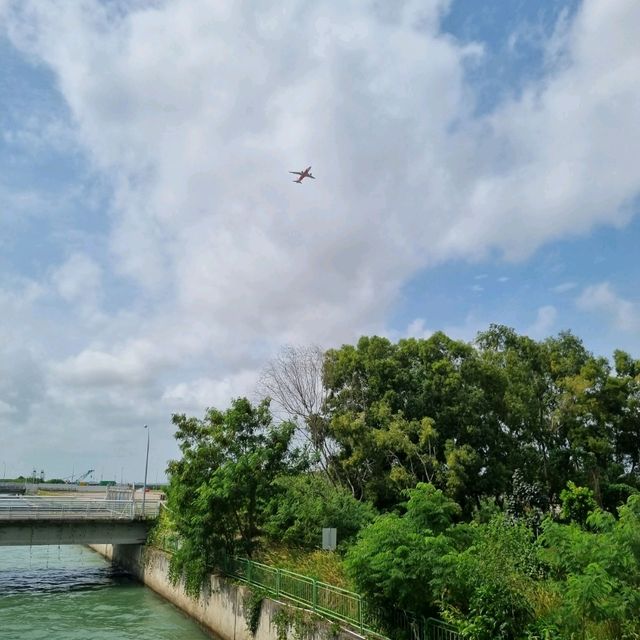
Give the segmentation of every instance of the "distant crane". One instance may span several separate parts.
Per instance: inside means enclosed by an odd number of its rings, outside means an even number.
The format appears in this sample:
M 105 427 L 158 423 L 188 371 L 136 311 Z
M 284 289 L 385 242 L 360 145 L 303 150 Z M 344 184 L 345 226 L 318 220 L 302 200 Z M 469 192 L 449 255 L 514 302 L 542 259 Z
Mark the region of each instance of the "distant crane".
M 90 475 L 96 470 L 92 469 L 89 469 L 88 471 L 81 475 L 74 481 L 74 477 L 73 475 L 67 478 L 65 478 L 65 481 L 69 484 L 78 484 Z
M 89 469 L 88 471 L 79 477 L 77 478 L 76 482 L 79 483 L 85 479 L 93 473 L 94 473 L 95 470 L 93 469 Z

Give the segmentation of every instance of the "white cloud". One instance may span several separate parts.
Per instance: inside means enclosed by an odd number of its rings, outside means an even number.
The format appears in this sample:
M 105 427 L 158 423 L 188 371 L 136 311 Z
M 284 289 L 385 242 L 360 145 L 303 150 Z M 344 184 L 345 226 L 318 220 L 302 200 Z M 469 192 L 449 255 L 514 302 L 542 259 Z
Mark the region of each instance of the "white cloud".
M 298 13 L 299 3 L 290 1 L 277 11 L 260 10 L 238 3 L 179 2 L 133 11 L 117 18 L 103 6 L 88 0 L 78 4 L 26 2 L 20 18 L 9 21 L 13 40 L 42 57 L 59 75 L 62 90 L 80 125 L 81 137 L 97 165 L 113 172 L 119 186 L 112 247 L 123 271 L 158 289 L 172 288 L 188 312 L 219 313 L 222 309 L 232 322 L 244 321 L 249 290 L 262 312 L 249 321 L 269 329 L 274 315 L 284 314 L 300 325 L 300 300 L 313 298 L 330 306 L 331 320 L 344 328 L 375 313 L 379 319 L 401 281 L 417 267 L 456 254 L 470 255 L 496 245 L 512 257 L 522 256 L 549 239 L 605 221 L 638 191 L 640 169 L 630 159 L 640 144 L 633 99 L 640 91 L 634 79 L 639 48 L 632 37 L 634 19 L 640 17 L 638 4 L 628 0 L 587 1 L 563 39 L 571 61 L 481 122 L 469 120 L 462 65 L 470 50 L 439 34 L 437 19 L 448 3 L 430 2 L 420 12 L 414 2 L 382 15 L 357 3 L 326 2 Z M 310 160 L 316 165 L 320 181 L 292 192 L 284 172 Z M 350 291 L 350 317 L 343 318 L 339 302 Z M 618 43 L 602 53 L 602 40 Z M 416 14 L 422 14 L 421 31 L 415 29 Z M 58 37 L 73 29 L 74 39 Z M 452 122 L 462 123 L 453 134 Z
M 559 284 L 553 287 L 552 287 L 551 291 L 560 294 L 565 293 L 574 289 L 578 286 L 575 282 L 568 281 Z
M 415 318 L 409 325 L 406 330 L 406 337 L 411 337 L 421 339 L 426 339 L 430 337 L 435 331 L 425 326 L 425 320 L 422 318 Z
M 557 317 L 557 311 L 555 307 L 551 305 L 546 305 L 538 308 L 535 322 L 524 331 L 524 334 L 536 339 L 546 338 L 552 331 Z
M 61 297 L 70 302 L 78 301 L 85 302 L 90 300 L 95 302 L 101 293 L 101 283 L 102 271 L 99 265 L 87 255 L 79 253 L 75 253 L 67 259 L 67 261 L 55 270 L 52 275 L 52 280 Z
M 48 204 L 41 194 L 35 193 L 34 191 L 8 187 L 4 179 L 0 183 L 0 210 L 3 212 L 0 221 L 1 228 L 3 233 L 0 239 L 0 244 L 7 244 L 7 240 L 8 232 L 24 224 L 30 220 L 37 217 L 42 210 L 46 209 Z
M 53 115 L 46 109 L 50 109 L 50 105 L 39 105 L 40 113 L 27 115 L 23 117 L 20 128 L 5 128 L 0 134 L 4 143 L 13 150 L 21 150 L 33 155 L 54 151 L 61 154 L 65 154 L 74 149 L 77 143 L 73 130 L 70 125 L 62 120 L 60 116 Z
M 625 206 L 640 190 L 640 123 L 637 118 L 640 4 L 633 0 L 587 0 L 549 45 L 550 73 L 482 119 L 473 118 L 474 96 L 465 78 L 465 64 L 482 53 L 482 46 L 462 43 L 440 32 L 439 19 L 450 3 L 436 0 L 386 3 L 286 0 L 268 7 L 245 0 L 177 0 L 166 3 L 24 0 L 0 3 L 1 27 L 20 50 L 52 70 L 77 130 L 70 135 L 114 192 L 105 212 L 107 258 L 76 250 L 65 264 L 50 268 L 38 296 L 0 323 L 0 330 L 22 340 L 24 371 L 37 371 L 38 393 L 19 403 L 1 391 L 33 431 L 50 415 L 59 415 L 65 426 L 49 427 L 61 441 L 77 448 L 88 423 L 126 441 L 123 424 L 167 420 L 170 410 L 212 404 L 251 385 L 266 356 L 284 342 L 333 345 L 382 328 L 402 284 L 418 270 L 450 258 L 476 258 L 496 249 L 513 259 L 522 258 L 549 240 L 587 231 L 597 224 L 623 223 L 630 214 Z M 294 186 L 287 171 L 312 164 L 318 180 Z M 556 320 L 554 307 L 542 307 L 532 329 L 542 332 Z M 481 324 L 471 315 L 453 334 L 471 340 Z M 92 290 L 103 315 L 77 313 Z M 68 309 L 47 307 L 53 289 L 68 302 Z M 407 330 L 417 335 L 430 333 L 419 318 Z M 114 283 L 134 283 L 123 293 Z M 6 349 L 0 356 L 7 363 L 14 353 Z
M 640 329 L 640 306 L 616 294 L 609 282 L 603 282 L 585 288 L 576 300 L 577 307 L 583 311 L 596 312 L 609 318 L 611 323 L 617 328 L 627 332 Z
M 219 379 L 200 378 L 186 382 L 182 382 L 166 388 L 162 395 L 162 399 L 166 406 L 171 408 L 181 406 L 183 411 L 201 412 L 202 407 L 212 407 L 223 408 L 228 406 L 231 399 L 247 395 L 247 389 L 254 389 L 258 380 L 258 373 L 254 370 L 249 370 Z
M 486 329 L 491 320 L 479 319 L 474 312 L 469 312 L 460 324 L 447 324 L 433 328 L 429 327 L 425 318 L 418 317 L 411 321 L 404 331 L 394 331 L 394 330 L 383 332 L 386 337 L 392 341 L 396 341 L 402 338 L 409 338 L 428 339 L 437 331 L 441 331 L 452 339 L 467 342 L 473 342 L 479 332 Z
M 57 379 L 67 384 L 78 386 L 89 386 L 106 387 L 114 385 L 138 385 L 148 382 L 159 359 L 157 346 L 143 340 L 137 340 L 119 349 L 114 353 L 88 348 L 77 355 L 52 365 L 52 369 Z
M 17 408 L 12 405 L 0 399 L 0 414 L 13 414 L 17 412 Z
M 560 65 L 540 81 L 529 86 L 521 96 L 500 106 L 470 134 L 486 141 L 484 163 L 466 190 L 465 215 L 452 223 L 444 246 L 463 255 L 492 246 L 501 247 L 509 258 L 518 258 L 529 253 L 543 242 L 570 234 L 584 233 L 598 223 L 621 224 L 629 218 L 628 203 L 639 193 L 640 169 L 634 158 L 640 146 L 640 127 L 632 106 L 640 102 L 640 83 L 636 72 L 640 59 L 640 45 L 635 35 L 635 25 L 640 19 L 640 4 L 632 0 L 584 0 L 570 28 L 562 30 L 562 55 L 558 55 Z

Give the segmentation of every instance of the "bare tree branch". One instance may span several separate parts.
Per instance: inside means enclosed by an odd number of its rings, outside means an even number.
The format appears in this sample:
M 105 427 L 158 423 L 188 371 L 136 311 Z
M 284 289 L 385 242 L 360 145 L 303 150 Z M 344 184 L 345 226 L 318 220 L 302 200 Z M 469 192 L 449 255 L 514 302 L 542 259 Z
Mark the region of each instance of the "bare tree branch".
M 327 391 L 323 384 L 323 373 L 324 353 L 319 346 L 299 346 L 287 345 L 268 363 L 261 375 L 258 385 L 258 390 L 261 395 L 270 397 L 275 408 L 280 410 L 297 423 L 299 434 L 308 441 L 318 455 L 321 467 L 333 482 L 337 480 L 331 469 L 332 448 L 327 429 L 327 421 L 324 410 Z
M 274 403 L 292 418 L 300 418 L 306 421 L 310 416 L 321 415 L 326 395 L 326 391 L 322 383 L 322 376 L 324 353 L 318 346 L 297 346 L 287 345 L 269 362 L 263 371 L 259 383 L 259 388 L 262 393 L 271 397 Z

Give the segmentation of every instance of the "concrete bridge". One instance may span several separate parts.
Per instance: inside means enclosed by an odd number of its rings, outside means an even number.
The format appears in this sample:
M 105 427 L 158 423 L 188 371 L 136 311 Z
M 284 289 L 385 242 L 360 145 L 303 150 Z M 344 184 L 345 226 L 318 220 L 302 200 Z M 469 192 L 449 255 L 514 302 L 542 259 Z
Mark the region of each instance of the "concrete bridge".
M 71 498 L 18 496 L 14 497 L 0 497 L 0 546 L 17 545 L 51 545 L 74 544 L 139 544 L 145 541 L 149 530 L 159 512 L 160 504 L 157 500 L 146 500 L 143 507 L 143 500 L 113 500 L 89 498 Z

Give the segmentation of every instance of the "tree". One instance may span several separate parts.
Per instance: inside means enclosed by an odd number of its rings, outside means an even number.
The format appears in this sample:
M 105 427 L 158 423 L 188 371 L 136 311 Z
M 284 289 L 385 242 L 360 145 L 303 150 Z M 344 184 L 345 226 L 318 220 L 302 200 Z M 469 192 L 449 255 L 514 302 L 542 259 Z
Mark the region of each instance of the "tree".
M 336 465 L 356 496 L 370 499 L 381 509 L 393 508 L 403 490 L 420 482 L 431 482 L 445 489 L 469 511 L 483 494 L 499 495 L 507 489 L 510 477 L 508 440 L 499 425 L 499 395 L 493 391 L 501 382 L 494 369 L 481 360 L 473 346 L 438 333 L 426 340 L 406 339 L 393 344 L 384 337 L 362 337 L 355 346 L 345 345 L 341 349 L 328 351 L 325 360 L 325 383 L 329 392 L 327 400 L 330 433 L 339 447 L 336 457 Z
M 523 482 L 538 483 L 549 499 L 555 498 L 566 483 L 571 469 L 569 451 L 565 448 L 566 440 L 559 427 L 558 404 L 560 400 L 560 388 L 567 378 L 577 375 L 589 356 L 579 339 L 567 332 L 561 333 L 558 337 L 539 342 L 517 334 L 513 329 L 500 325 L 491 325 L 487 331 L 479 333 L 476 342 L 484 362 L 495 370 L 501 381 L 494 389 L 500 417 L 500 427 L 508 436 L 510 452 L 509 456 L 512 472 L 519 469 Z
M 616 375 L 609 378 L 607 386 L 607 401 L 615 420 L 615 455 L 616 461 L 620 466 L 626 482 L 637 488 L 640 484 L 638 476 L 640 472 L 640 361 L 632 359 L 630 355 L 625 352 L 616 350 L 614 356 Z
M 258 385 L 259 392 L 266 397 L 270 397 L 277 407 L 290 419 L 298 425 L 300 434 L 309 442 L 316 454 L 318 462 L 329 479 L 336 480 L 331 464 L 332 444 L 329 437 L 325 412 L 326 389 L 323 383 L 323 368 L 324 352 L 317 346 L 297 346 L 287 345 L 268 363 L 262 372 Z
M 393 343 L 384 337 L 362 337 L 356 344 L 328 350 L 324 359 L 324 382 L 327 389 L 325 425 L 336 447 L 332 452 L 332 467 L 357 498 L 369 499 L 381 510 L 394 509 L 403 491 L 419 482 L 431 482 L 459 503 L 468 515 L 488 496 L 500 503 L 514 491 L 513 474 L 518 470 L 520 482 L 536 487 L 543 503 L 556 503 L 568 480 L 592 488 L 598 504 L 614 509 L 640 486 L 640 364 L 622 351 L 615 352 L 616 376 L 605 358 L 597 358 L 587 351 L 580 339 L 567 331 L 539 342 L 518 334 L 507 326 L 493 325 L 479 334 L 473 346 L 438 333 L 425 340 L 408 339 Z
M 183 415 L 173 415 L 173 422 L 177 427 L 176 438 L 180 444 L 182 458 L 169 463 L 168 471 L 170 482 L 168 494 L 168 505 L 172 512 L 177 531 L 183 542 L 175 562 L 177 570 L 188 569 L 195 577 L 196 582 L 226 554 L 240 552 L 251 556 L 264 516 L 264 508 L 277 489 L 272 482 L 280 474 L 291 471 L 293 465 L 300 462 L 288 452 L 295 425 L 289 423 L 273 424 L 268 401 L 264 401 L 255 407 L 244 397 L 233 401 L 230 408 L 225 411 L 209 409 L 203 420 Z

